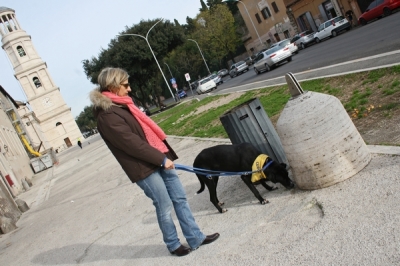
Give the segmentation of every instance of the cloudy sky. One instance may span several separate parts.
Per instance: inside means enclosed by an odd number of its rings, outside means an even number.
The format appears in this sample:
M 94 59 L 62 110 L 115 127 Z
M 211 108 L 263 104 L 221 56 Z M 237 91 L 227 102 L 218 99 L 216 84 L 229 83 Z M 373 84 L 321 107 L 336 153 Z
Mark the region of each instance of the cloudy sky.
M 97 56 L 102 48 L 107 48 L 109 43 L 118 33 L 142 20 L 162 18 L 172 21 L 176 18 L 180 24 L 185 24 L 187 15 L 192 18 L 199 14 L 200 0 L 107 0 L 68 0 L 64 1 L 48 0 L 0 0 L 0 6 L 7 7 L 15 10 L 17 19 L 23 29 L 31 36 L 33 44 L 40 57 L 46 62 L 50 75 L 60 90 L 68 106 L 72 108 L 72 113 L 74 117 L 78 116 L 85 106 L 91 105 L 87 94 L 96 86 L 89 82 L 84 73 L 82 66 L 82 60 Z M 26 97 L 14 74 L 11 64 L 3 49 L 0 50 L 0 84 L 15 100 L 26 101 Z

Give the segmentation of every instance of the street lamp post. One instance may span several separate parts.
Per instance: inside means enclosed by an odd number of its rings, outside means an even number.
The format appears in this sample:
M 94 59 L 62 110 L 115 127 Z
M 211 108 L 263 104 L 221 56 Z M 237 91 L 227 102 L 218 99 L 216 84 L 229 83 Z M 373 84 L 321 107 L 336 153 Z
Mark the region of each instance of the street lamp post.
M 167 80 L 161 68 L 153 51 L 148 40 L 148 36 L 150 32 L 157 24 L 163 20 L 164 19 L 161 19 L 153 25 L 148 31 L 145 38 L 144 36 L 137 34 L 123 34 L 117 35 L 117 37 L 126 36 L 137 36 L 143 38 L 146 42 L 147 43 L 154 58 L 164 79 L 167 86 L 172 96 L 172 98 L 176 100 Z
M 174 78 L 170 69 L 169 65 L 168 64 L 164 62 L 165 65 L 167 66 L 171 76 L 171 78 L 174 79 Z M 180 101 L 179 95 L 177 94 L 176 93 L 175 98 L 177 102 Z M 174 87 L 176 90 L 177 92 L 177 86 L 176 88 Z M 172 81 L 171 79 L 171 84 L 172 82 Z M 176 85 L 175 83 L 174 85 Z
M 165 65 L 167 66 L 171 76 L 172 79 L 173 77 L 173 76 L 168 64 L 164 62 Z
M 257 35 L 261 45 L 263 46 L 264 45 L 255 26 L 251 17 L 246 6 L 242 1 L 238 0 L 223 0 L 221 1 L 225 3 L 234 2 L 238 2 L 242 4 L 244 5 L 242 6 L 244 6 L 250 20 Z
M 191 39 L 187 39 L 190 41 L 191 41 L 195 42 L 199 50 L 203 60 L 205 64 L 209 74 L 211 74 L 210 70 L 209 69 L 205 59 L 200 48 L 198 44 L 195 40 Z

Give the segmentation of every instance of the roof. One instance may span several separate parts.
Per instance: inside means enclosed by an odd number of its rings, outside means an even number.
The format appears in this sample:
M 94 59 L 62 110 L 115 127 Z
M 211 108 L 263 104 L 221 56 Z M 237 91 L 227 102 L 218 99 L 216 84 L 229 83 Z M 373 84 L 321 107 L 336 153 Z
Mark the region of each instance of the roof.
M 8 93 L 0 84 L 0 92 L 9 98 L 16 108 L 20 107 L 19 106 L 19 104 L 17 104 L 17 103 Z
M 1 6 L 0 7 L 0 13 L 8 11 L 14 12 L 15 14 L 15 10 L 12 9 L 7 7 Z

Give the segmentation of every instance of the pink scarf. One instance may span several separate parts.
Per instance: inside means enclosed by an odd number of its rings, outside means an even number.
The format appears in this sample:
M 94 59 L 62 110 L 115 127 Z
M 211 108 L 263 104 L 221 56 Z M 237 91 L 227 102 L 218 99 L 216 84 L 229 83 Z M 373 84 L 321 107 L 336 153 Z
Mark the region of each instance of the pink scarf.
M 164 153 L 168 152 L 168 149 L 164 142 L 162 141 L 166 139 L 166 136 L 162 129 L 151 119 L 138 108 L 134 104 L 132 99 L 128 96 L 119 96 L 110 92 L 102 92 L 103 95 L 111 99 L 113 103 L 121 104 L 127 106 L 132 115 L 136 118 L 140 125 L 144 133 L 149 144 L 153 147 Z

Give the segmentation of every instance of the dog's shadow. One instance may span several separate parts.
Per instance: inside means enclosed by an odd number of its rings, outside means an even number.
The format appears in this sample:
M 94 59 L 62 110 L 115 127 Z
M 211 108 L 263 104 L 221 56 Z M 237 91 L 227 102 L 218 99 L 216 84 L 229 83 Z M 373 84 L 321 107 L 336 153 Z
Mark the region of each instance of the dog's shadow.
M 240 177 L 241 176 L 224 176 L 219 178 L 217 189 L 217 194 L 220 201 L 224 202 L 223 208 L 229 209 L 230 208 L 238 208 L 257 205 L 263 206 L 249 189 Z M 196 194 L 200 187 L 200 183 L 195 175 L 194 177 L 197 182 L 191 182 L 185 186 L 192 211 L 198 213 L 195 215 L 206 216 L 219 214 L 218 211 L 210 201 L 210 196 L 207 186 L 201 194 Z M 270 191 L 266 190 L 262 185 L 256 185 L 257 190 L 259 191 L 262 197 L 272 202 L 279 200 L 279 198 L 295 193 L 295 189 L 290 190 L 279 184 L 275 184 L 268 182 L 270 186 L 278 188 L 276 190 Z M 206 212 L 208 213 L 199 214 L 202 212 Z
M 82 243 L 80 244 L 69 245 L 58 248 L 51 249 L 35 256 L 32 260 L 33 264 L 50 265 L 57 265 L 64 264 L 69 265 L 94 262 L 99 261 L 124 260 L 132 260 L 146 258 L 162 257 L 171 256 L 164 245 L 108 245 L 98 244 Z M 111 261 L 109 265 L 112 265 Z

